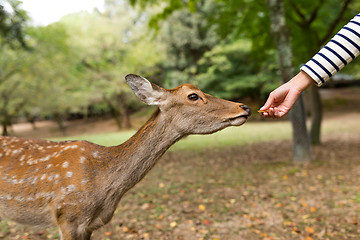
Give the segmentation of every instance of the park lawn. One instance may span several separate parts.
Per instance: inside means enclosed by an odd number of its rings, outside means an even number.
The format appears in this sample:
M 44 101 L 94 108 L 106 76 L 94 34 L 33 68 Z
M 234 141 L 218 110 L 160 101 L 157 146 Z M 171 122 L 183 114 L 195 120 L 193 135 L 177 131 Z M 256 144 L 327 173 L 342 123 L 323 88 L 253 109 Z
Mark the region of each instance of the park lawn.
M 325 239 L 333 240 L 346 239 L 360 239 L 360 125 L 360 113 L 354 113 L 325 120 L 323 130 L 323 144 L 313 148 L 314 163 L 303 166 L 291 163 L 292 148 L 291 139 L 291 130 L 289 122 L 277 121 L 251 122 L 237 128 L 229 128 L 213 135 L 205 136 L 191 136 L 178 142 L 159 162 L 142 181 L 124 196 L 111 222 L 107 225 L 94 233 L 93 239 L 183 239 L 187 240 L 210 239 L 232 240 L 241 239 L 249 240 L 292 239 L 298 240 Z M 0 227 L 2 239 L 59 239 L 56 228 L 45 229 L 33 229 L 9 222 L 2 222 Z M 106 145 L 116 145 L 125 140 L 135 132 L 127 132 L 92 136 L 82 138 Z
M 239 146 L 262 142 L 265 142 L 277 140 L 288 140 L 292 138 L 292 134 L 291 123 L 288 121 L 278 121 L 264 121 L 252 122 L 250 121 L 239 127 L 229 127 L 216 133 L 208 135 L 191 135 L 181 140 L 171 147 L 170 151 L 176 151 L 180 150 L 185 151 L 195 151 L 206 148 L 219 148 L 231 146 Z M 113 146 L 121 144 L 131 137 L 135 132 L 135 130 L 129 130 L 127 131 L 121 131 L 113 133 L 86 135 L 58 138 L 52 139 L 56 141 L 69 140 L 85 140 L 105 146 Z M 347 132 L 351 132 L 355 129 L 359 129 L 360 127 L 357 121 L 359 114 L 349 114 L 344 120 L 341 116 L 324 121 L 322 129 L 324 134 Z M 356 116 L 353 119 L 352 116 Z

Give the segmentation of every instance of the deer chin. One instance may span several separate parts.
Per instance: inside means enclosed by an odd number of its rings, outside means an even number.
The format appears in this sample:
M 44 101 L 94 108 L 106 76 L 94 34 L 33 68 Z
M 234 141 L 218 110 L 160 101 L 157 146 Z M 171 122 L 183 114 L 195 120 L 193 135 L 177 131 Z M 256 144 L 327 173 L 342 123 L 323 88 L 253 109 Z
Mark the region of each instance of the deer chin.
M 241 115 L 233 118 L 231 118 L 228 120 L 231 126 L 239 126 L 245 123 L 248 117 L 248 115 Z

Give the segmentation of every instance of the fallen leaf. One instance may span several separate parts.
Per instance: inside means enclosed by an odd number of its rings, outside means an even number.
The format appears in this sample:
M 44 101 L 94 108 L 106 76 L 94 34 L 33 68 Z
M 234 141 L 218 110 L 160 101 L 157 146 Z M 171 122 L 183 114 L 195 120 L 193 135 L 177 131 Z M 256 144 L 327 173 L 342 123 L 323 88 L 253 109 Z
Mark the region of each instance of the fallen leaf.
M 141 207 L 142 210 L 146 210 L 150 209 L 151 205 L 148 203 L 144 203 Z
M 289 221 L 284 221 L 283 224 L 285 226 L 294 226 L 295 224 L 293 222 Z
M 308 233 L 313 234 L 314 233 L 314 229 L 311 227 L 305 227 L 305 231 Z
M 175 222 L 171 222 L 170 225 L 171 228 L 175 228 L 177 226 L 177 222 L 173 221 Z
M 205 211 L 206 208 L 205 205 L 200 204 L 198 207 L 201 211 Z
M 112 232 L 105 232 L 105 236 L 111 236 L 112 234 Z
M 206 219 L 202 221 L 204 225 L 210 225 L 210 221 Z
M 293 233 L 294 233 L 298 234 L 302 232 L 296 227 L 293 227 Z
M 300 203 L 302 204 L 302 206 L 306 208 L 306 207 L 309 205 L 305 202 Z

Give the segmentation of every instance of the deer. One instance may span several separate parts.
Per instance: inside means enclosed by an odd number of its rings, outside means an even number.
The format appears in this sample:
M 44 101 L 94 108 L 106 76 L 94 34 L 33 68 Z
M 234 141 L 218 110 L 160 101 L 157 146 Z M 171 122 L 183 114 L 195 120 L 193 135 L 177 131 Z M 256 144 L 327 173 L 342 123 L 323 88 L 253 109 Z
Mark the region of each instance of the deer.
M 57 226 L 62 240 L 87 240 L 91 238 L 92 232 L 107 224 L 111 219 L 122 196 L 143 178 L 152 168 L 163 154 L 175 143 L 184 137 L 193 134 L 210 134 L 230 126 L 239 126 L 246 122 L 251 113 L 249 107 L 241 103 L 220 99 L 205 93 L 192 84 L 184 84 L 172 89 L 165 89 L 149 81 L 143 77 L 133 74 L 127 74 L 125 80 L 138 98 L 146 104 L 158 106 L 149 120 L 127 141 L 117 146 L 106 147 L 86 141 L 63 141 L 59 142 L 39 139 L 30 139 L 15 137 L 0 137 L 0 218 L 9 220 L 22 224 L 44 227 Z

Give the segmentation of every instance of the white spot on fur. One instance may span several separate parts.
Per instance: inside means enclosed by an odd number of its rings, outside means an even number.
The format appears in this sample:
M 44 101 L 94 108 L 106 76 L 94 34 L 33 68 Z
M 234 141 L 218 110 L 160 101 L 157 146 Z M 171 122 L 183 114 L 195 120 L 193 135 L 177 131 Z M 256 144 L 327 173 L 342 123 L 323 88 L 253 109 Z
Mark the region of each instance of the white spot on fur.
M 54 179 L 54 175 L 52 174 L 51 173 L 48 177 L 48 180 L 51 181 Z
M 64 188 L 61 188 L 61 191 L 63 195 L 62 195 L 61 199 L 64 199 L 66 195 L 72 192 L 76 189 L 75 185 L 71 184 L 73 185 L 70 185 Z
M 62 165 L 63 168 L 68 168 L 69 164 L 68 162 L 64 162 Z
M 38 177 L 36 177 L 38 176 L 34 177 L 31 183 L 33 185 L 38 181 Z
M 0 200 L 9 200 L 7 201 L 12 200 L 12 197 L 9 195 L 0 195 Z
M 73 176 L 73 172 L 67 172 L 66 175 L 66 177 L 71 178 Z
M 34 201 L 36 199 L 34 197 L 30 196 L 27 198 L 27 201 Z
M 80 162 L 82 165 L 85 161 L 85 157 L 81 156 L 80 158 Z
M 23 151 L 23 149 L 21 148 L 19 149 L 17 149 L 13 150 L 12 155 L 15 155 Z
M 74 149 L 78 148 L 78 145 L 69 145 L 63 148 L 65 149 L 62 150 Z
M 47 156 L 39 159 L 39 161 L 44 162 L 50 160 L 51 156 L 49 155 L 47 155 Z
M 67 186 L 66 190 L 67 188 L 67 192 L 71 192 L 75 190 L 75 185 L 72 184 L 72 185 Z
M 25 198 L 21 196 L 17 196 L 13 199 L 20 202 L 25 202 Z
M 98 151 L 94 151 L 92 154 L 94 158 L 99 158 L 99 152 Z

